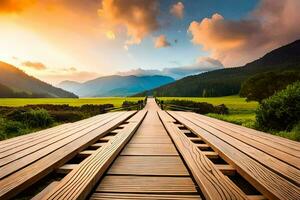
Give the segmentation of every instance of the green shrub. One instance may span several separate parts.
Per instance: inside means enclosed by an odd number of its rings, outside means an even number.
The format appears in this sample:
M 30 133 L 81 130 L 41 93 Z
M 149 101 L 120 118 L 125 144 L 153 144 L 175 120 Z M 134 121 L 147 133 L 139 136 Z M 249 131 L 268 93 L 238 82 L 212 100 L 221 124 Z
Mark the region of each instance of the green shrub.
M 105 113 L 107 108 L 112 108 L 115 106 L 112 104 L 108 104 L 98 105 L 88 104 L 84 104 L 86 105 L 82 105 L 79 110 L 82 112 L 87 113 L 91 116 L 92 116 Z
M 279 130 L 277 131 L 285 130 L 289 131 L 298 123 L 300 122 L 300 81 L 290 85 L 285 89 L 262 101 L 258 108 L 256 112 L 256 117 L 258 126 L 265 130 Z
M 4 140 L 9 138 L 12 137 L 23 134 L 23 131 L 26 127 L 20 122 L 19 122 L 8 120 L 5 119 L 0 117 L 0 140 Z
M 32 110 L 32 109 L 25 113 L 25 123 L 30 127 L 36 128 L 43 127 L 47 127 L 54 123 L 52 118 L 46 110 L 42 109 Z
M 22 121 L 26 120 L 24 118 L 26 112 L 28 112 L 28 109 L 20 108 L 12 108 L 11 110 L 6 113 L 6 118 L 13 121 Z
M 24 127 L 24 125 L 22 123 L 14 121 L 6 121 L 4 128 L 5 133 L 11 134 L 12 133 L 19 133 Z
M 53 122 L 53 120 L 49 114 L 45 109 L 34 109 L 36 110 L 30 109 L 20 108 L 16 108 L 14 109 L 6 115 L 6 118 L 12 121 L 16 121 L 21 122 L 27 126 L 33 128 L 46 127 L 50 126 Z
M 85 118 L 85 117 L 82 112 L 68 111 L 50 111 L 49 113 L 53 119 L 57 122 L 73 122 L 81 120 Z
M 165 103 L 165 104 L 174 105 L 171 109 L 176 110 L 176 106 L 178 106 L 178 108 L 183 110 L 185 109 L 190 110 L 197 113 L 204 114 L 212 113 L 223 114 L 228 114 L 228 108 L 223 104 L 217 106 L 213 106 L 212 104 L 204 102 L 198 102 L 187 100 L 168 100 L 164 102 L 162 100 L 161 102 L 162 104 Z
M 135 109 L 139 107 L 137 105 L 139 104 L 137 102 L 131 101 L 124 101 L 122 104 L 122 108 L 129 110 Z M 135 106 L 137 107 L 132 107 Z
M 229 109 L 224 105 L 226 104 L 220 104 L 222 105 L 218 105 L 214 107 L 214 113 L 221 114 L 228 114 L 229 113 Z

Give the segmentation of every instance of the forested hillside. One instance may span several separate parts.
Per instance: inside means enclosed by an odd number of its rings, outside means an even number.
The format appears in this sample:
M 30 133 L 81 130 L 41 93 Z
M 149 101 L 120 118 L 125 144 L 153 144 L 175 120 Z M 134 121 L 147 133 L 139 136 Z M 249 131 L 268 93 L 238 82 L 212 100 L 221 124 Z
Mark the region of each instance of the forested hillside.
M 161 87 L 138 94 L 136 96 L 150 95 L 161 96 L 188 96 L 195 97 L 200 96 L 204 97 L 217 96 L 224 96 L 238 94 L 240 90 L 242 82 L 253 75 L 269 71 L 276 71 L 293 70 L 300 71 L 300 40 L 297 41 L 272 51 L 261 58 L 242 67 L 221 69 L 193 76 L 189 76 L 177 81 Z
M 53 86 L 28 75 L 21 70 L 9 64 L 0 61 L 0 96 L 3 97 L 50 97 L 73 98 L 77 98 L 77 96 L 72 93 L 66 91 L 62 89 L 54 87 Z

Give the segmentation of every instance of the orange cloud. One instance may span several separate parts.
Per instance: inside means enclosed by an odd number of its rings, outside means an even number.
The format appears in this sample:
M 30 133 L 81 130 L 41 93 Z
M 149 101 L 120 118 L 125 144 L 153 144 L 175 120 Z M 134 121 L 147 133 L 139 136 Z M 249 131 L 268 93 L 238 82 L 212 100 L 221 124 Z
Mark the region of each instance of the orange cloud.
M 156 38 L 155 39 L 155 48 L 161 48 L 171 46 L 171 45 L 167 40 L 166 36 L 165 35 L 161 35 Z
M 171 6 L 170 11 L 171 14 L 180 19 L 182 19 L 184 16 L 184 6 L 182 2 L 179 2 Z
M 300 15 L 299 11 L 300 7 L 300 0 L 287 0 L 283 1 L 279 0 L 262 0 L 260 4 L 255 11 L 252 12 L 248 18 L 240 20 L 227 20 L 219 14 L 215 14 L 210 18 L 205 18 L 199 22 L 195 21 L 191 23 L 188 30 L 192 36 L 192 42 L 198 45 L 202 45 L 205 50 L 211 51 L 213 57 L 222 61 L 227 66 L 239 66 L 255 59 L 273 49 L 300 38 L 300 34 L 299 23 Z
M 35 62 L 27 61 L 22 63 L 23 66 L 37 70 L 44 70 L 48 68 L 44 65 L 44 64 L 40 62 Z
M 26 8 L 33 4 L 37 0 L 0 0 L 0 13 L 17 13 L 22 11 Z
M 159 25 L 157 19 L 156 19 L 159 13 L 159 4 L 158 0 L 132 0 L 128 1 L 120 0 L 102 0 L 102 9 L 99 9 L 98 14 L 104 19 L 106 24 L 115 28 L 115 29 L 119 26 L 125 27 L 127 31 L 127 35 L 130 37 L 125 44 L 129 45 L 134 44 L 139 44 L 143 38 L 153 31 L 158 29 Z

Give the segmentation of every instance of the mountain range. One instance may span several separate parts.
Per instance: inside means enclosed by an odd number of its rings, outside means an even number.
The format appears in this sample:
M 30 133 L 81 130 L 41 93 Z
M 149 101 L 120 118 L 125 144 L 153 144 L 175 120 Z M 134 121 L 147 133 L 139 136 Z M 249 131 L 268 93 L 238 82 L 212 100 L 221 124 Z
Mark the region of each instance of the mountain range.
M 143 96 L 147 95 L 164 96 L 224 96 L 238 94 L 242 83 L 251 76 L 261 73 L 271 71 L 284 71 L 291 70 L 300 73 L 300 39 L 294 42 L 274 50 L 265 55 L 261 58 L 245 65 L 241 67 L 220 69 L 196 75 L 186 77 L 176 81 L 172 77 L 158 75 L 150 76 L 123 76 L 115 75 L 102 77 L 82 83 L 71 81 L 64 81 L 59 84 L 58 88 L 44 82 L 26 74 L 21 70 L 9 64 L 0 61 L 0 97 L 59 97 L 63 98 L 92 97 L 119 96 Z
M 106 76 L 102 77 L 82 83 L 71 81 L 64 81 L 57 85 L 57 86 L 66 90 L 74 93 L 82 97 L 97 97 L 120 96 L 130 96 L 143 91 L 152 89 L 176 81 L 172 78 L 167 76 L 156 75 L 152 76 L 125 76 L 114 75 L 110 76 Z
M 193 97 L 202 96 L 206 97 L 213 96 L 221 96 L 234 95 L 239 93 L 243 81 L 256 74 L 271 71 L 281 71 L 292 70 L 300 73 L 300 39 L 294 42 L 274 50 L 268 53 L 261 58 L 245 65 L 245 66 L 233 68 L 225 68 L 187 77 L 163 86 L 137 94 L 136 96 L 154 95 L 157 96 L 188 96 Z
M 21 70 L 11 65 L 0 61 L 0 97 L 46 97 L 53 98 L 51 97 L 71 98 L 75 98 L 79 97 L 74 94 L 53 86 L 40 80 L 28 75 Z

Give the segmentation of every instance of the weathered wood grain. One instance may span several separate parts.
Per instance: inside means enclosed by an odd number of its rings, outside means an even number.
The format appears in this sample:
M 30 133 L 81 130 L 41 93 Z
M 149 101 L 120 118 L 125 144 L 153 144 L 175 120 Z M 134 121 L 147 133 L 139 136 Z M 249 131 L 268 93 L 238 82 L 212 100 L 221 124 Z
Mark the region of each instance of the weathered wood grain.
M 79 138 L 100 127 L 100 128 L 104 125 L 108 123 L 115 118 L 122 115 L 124 113 L 118 113 L 118 114 L 107 118 L 99 123 L 97 123 L 85 129 L 80 130 L 80 131 L 75 133 L 71 132 L 68 137 L 61 136 L 54 141 L 49 141 L 48 146 L 45 146 L 45 148 L 40 149 L 40 145 L 37 145 L 33 147 L 35 149 L 27 149 L 21 153 L 17 154 L 16 156 L 8 157 L 1 159 L 0 166 L 1 166 L 0 171 L 0 179 L 1 179 L 10 174 L 18 170 L 43 157 L 73 141 Z
M 130 200 L 159 200 L 200 200 L 202 199 L 198 196 L 200 195 L 180 195 L 160 194 L 141 194 L 121 193 L 95 193 L 91 196 L 90 200 L 108 200 L 112 199 L 117 200 L 115 199 L 122 200 Z
M 193 182 L 189 177 L 162 177 L 140 176 L 131 176 L 130 178 L 126 176 L 105 176 L 104 178 L 96 189 L 96 192 L 104 192 L 133 193 L 140 194 L 138 193 L 167 194 L 197 194 L 197 191 Z
M 90 145 L 96 142 L 100 138 L 121 124 L 125 120 L 131 116 L 136 112 L 132 111 L 130 112 L 125 112 L 120 116 L 113 119 L 107 123 L 100 127 L 94 130 L 71 142 L 31 164 L 8 176 L 4 179 L 0 180 L 0 199 L 7 199 L 14 196 L 18 193 L 42 178 L 57 168 L 65 163 L 70 159 Z
M 294 157 L 296 159 L 286 159 L 287 162 L 283 162 L 275 157 L 270 155 L 280 154 L 281 153 L 273 148 L 273 154 L 271 154 L 271 149 L 268 155 L 263 151 L 260 150 L 262 145 L 259 143 L 253 141 L 249 141 L 245 138 L 241 138 L 237 139 L 229 133 L 228 134 L 224 133 L 224 130 L 220 130 L 215 127 L 217 126 L 210 126 L 204 123 L 196 117 L 196 118 L 192 116 L 188 113 L 180 113 L 180 115 L 192 121 L 205 130 L 231 145 L 257 161 L 261 164 L 280 175 L 284 177 L 295 184 L 299 187 L 300 185 L 300 170 L 290 165 L 299 165 L 300 168 L 300 160 Z M 249 145 L 250 142 L 254 145 Z M 287 157 L 289 155 L 284 155 Z M 267 146 L 264 147 L 267 149 Z
M 208 199 L 216 200 L 217 199 L 247 199 L 246 195 L 235 185 L 224 176 L 213 164 L 197 147 L 189 138 L 187 138 L 175 124 L 171 122 L 165 122 L 162 115 L 160 116 L 163 123 L 170 136 L 174 142 L 177 148 L 183 157 L 191 172 L 193 176 L 205 197 Z
M 260 150 L 287 163 L 288 163 L 299 169 L 300 169 L 300 152 L 293 149 L 294 146 L 300 146 L 300 144 L 294 145 L 290 147 L 284 146 L 273 141 L 274 136 L 269 133 L 269 139 L 266 138 L 262 139 L 259 133 L 253 134 L 255 133 L 250 134 L 246 132 L 241 128 L 236 128 L 225 125 L 223 123 L 208 119 L 201 115 L 197 115 L 190 113 L 185 113 L 190 117 L 202 122 L 231 136 Z M 284 143 L 286 139 L 283 140 L 282 143 Z
M 164 176 L 189 176 L 188 172 L 179 156 L 119 156 L 114 163 L 110 168 L 107 173 L 109 175 L 143 175 Z
M 79 165 L 76 169 L 71 171 L 65 178 L 61 180 L 59 185 L 48 194 L 42 199 L 85 199 L 89 194 L 92 189 L 102 176 L 106 170 L 129 140 L 136 130 L 143 119 L 143 114 L 138 122 L 131 122 L 124 127 L 117 135 L 101 148 L 99 149 L 81 163 Z
M 260 142 L 271 146 L 276 148 L 278 146 L 279 150 L 283 151 L 297 157 L 300 157 L 299 153 L 300 151 L 300 146 L 299 142 L 294 141 L 281 137 L 273 135 L 260 131 L 241 126 L 227 122 L 220 120 L 201 115 L 194 113 L 192 114 L 194 115 L 210 121 L 217 123 L 217 126 L 223 126 L 246 136 L 254 140 L 260 141 Z
M 194 133 L 199 135 L 203 140 L 211 146 L 229 163 L 236 168 L 237 172 L 239 173 L 248 181 L 259 191 L 265 196 L 271 199 L 284 199 L 295 200 L 300 198 L 300 191 L 298 187 L 267 168 L 256 161 L 239 150 L 225 142 L 216 136 L 207 131 L 199 126 L 195 123 L 181 116 L 175 112 L 169 112 L 172 116 L 182 123 L 187 127 Z

